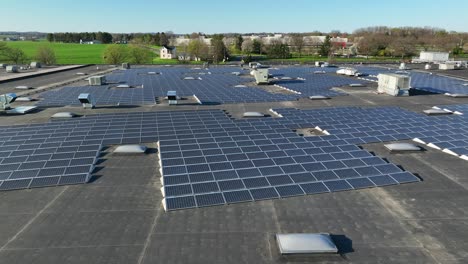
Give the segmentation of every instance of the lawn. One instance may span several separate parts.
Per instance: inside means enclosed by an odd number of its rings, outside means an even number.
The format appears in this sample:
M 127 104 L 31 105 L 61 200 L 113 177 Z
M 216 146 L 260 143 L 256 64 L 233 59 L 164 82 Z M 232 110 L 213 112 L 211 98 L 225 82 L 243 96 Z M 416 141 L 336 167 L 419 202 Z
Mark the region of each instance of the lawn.
M 38 48 L 42 45 L 50 45 L 55 51 L 57 62 L 57 64 L 103 64 L 102 54 L 107 45 L 103 44 L 88 45 L 84 44 L 58 43 L 51 43 L 44 41 L 32 42 L 34 41 L 17 41 L 15 42 L 7 42 L 8 46 L 20 48 L 22 50 L 26 53 L 27 57 L 33 60 Z

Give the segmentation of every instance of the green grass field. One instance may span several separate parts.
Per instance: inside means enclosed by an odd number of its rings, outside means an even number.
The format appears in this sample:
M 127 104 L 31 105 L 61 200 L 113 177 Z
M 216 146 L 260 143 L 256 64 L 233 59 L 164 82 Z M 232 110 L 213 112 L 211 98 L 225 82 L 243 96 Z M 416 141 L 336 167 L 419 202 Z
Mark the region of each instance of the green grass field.
M 102 56 L 105 49 L 108 45 L 104 44 L 87 45 L 85 44 L 57 43 L 51 43 L 44 41 L 33 42 L 31 41 L 17 41 L 15 42 L 7 42 L 7 46 L 19 48 L 24 51 L 29 60 L 33 60 L 38 48 L 43 45 L 50 45 L 55 51 L 57 62 L 57 64 L 105 64 Z M 159 58 L 159 54 L 156 54 L 153 60 L 153 64 L 159 64 L 163 65 L 170 64 L 179 64 L 178 60 L 164 60 Z M 199 64 L 203 62 L 190 62 L 190 64 Z M 152 48 L 158 49 L 160 46 L 152 46 Z
M 36 42 L 28 41 L 17 41 L 15 42 L 7 42 L 8 46 L 20 48 L 22 50 L 26 53 L 27 57 L 33 60 L 38 48 L 42 45 L 49 45 L 55 50 L 57 62 L 59 64 L 103 64 L 102 54 L 107 45 L 105 44 L 88 45 L 82 44 L 58 43 L 51 43 L 43 41 Z

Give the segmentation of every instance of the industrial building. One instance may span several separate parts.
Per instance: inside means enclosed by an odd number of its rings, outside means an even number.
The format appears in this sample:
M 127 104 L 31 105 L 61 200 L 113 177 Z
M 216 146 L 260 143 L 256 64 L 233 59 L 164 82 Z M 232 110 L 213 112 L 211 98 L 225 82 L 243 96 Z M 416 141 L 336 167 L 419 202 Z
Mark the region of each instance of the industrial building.
M 271 66 L 251 71 L 238 65 L 205 67 L 195 66 L 151 67 L 134 65 L 130 67 L 90 66 L 19 78 L 0 68 L 0 214 L 0 263 L 377 263 L 464 263 L 468 261 L 467 222 L 468 183 L 465 172 L 468 167 L 468 69 L 453 70 L 424 69 L 424 65 L 415 64 L 402 71 L 395 65 L 339 65 L 335 67 L 293 66 Z M 32 106 L 28 112 L 6 112 Z

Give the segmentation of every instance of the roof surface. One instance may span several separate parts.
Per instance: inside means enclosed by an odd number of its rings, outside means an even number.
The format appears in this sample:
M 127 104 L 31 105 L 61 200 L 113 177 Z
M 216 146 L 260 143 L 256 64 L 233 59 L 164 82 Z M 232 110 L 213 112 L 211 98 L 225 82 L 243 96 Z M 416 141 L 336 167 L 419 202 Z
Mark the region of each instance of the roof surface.
M 239 263 L 468 263 L 468 179 L 466 175 L 467 164 L 464 160 L 436 149 L 419 144 L 425 151 L 406 153 L 390 153 L 384 146 L 387 142 L 360 144 L 362 148 L 420 177 L 422 182 L 376 188 L 259 201 L 166 212 L 162 206 L 161 177 L 158 159 L 158 145 L 154 142 L 144 144 L 149 148 L 146 155 L 115 155 L 112 144 L 103 148 L 92 174 L 92 180 L 86 184 L 7 191 L 0 192 L 0 263 Z M 126 106 L 99 106 L 92 110 L 74 106 L 46 107 L 35 113 L 18 116 L 0 116 L 1 126 L 12 126 L 48 122 L 55 112 L 69 112 L 84 115 L 183 110 L 190 111 L 213 109 L 225 110 L 235 120 L 242 119 L 242 113 L 251 111 L 269 113 L 269 109 L 297 108 L 303 110 L 336 107 L 353 107 L 372 108 L 384 106 L 394 106 L 419 114 L 430 107 L 468 104 L 468 98 L 453 98 L 438 94 L 423 94 L 407 97 L 394 97 L 374 94 L 375 84 L 357 88 L 342 87 L 337 90 L 341 95 L 328 100 L 311 100 L 304 98 L 288 101 L 211 104 L 201 105 L 190 103 L 171 106 L 164 103 Z M 330 233 L 339 250 L 339 255 L 301 256 L 281 256 L 275 240 L 276 233 Z M 71 71 L 0 84 L 1 93 L 9 92 L 14 86 L 40 84 L 44 86 L 77 77 Z M 468 77 L 468 70 L 455 71 L 457 76 Z M 84 81 L 78 81 L 72 85 L 86 85 Z M 38 102 L 22 103 L 20 105 L 33 105 Z M 414 143 L 410 140 L 398 141 Z

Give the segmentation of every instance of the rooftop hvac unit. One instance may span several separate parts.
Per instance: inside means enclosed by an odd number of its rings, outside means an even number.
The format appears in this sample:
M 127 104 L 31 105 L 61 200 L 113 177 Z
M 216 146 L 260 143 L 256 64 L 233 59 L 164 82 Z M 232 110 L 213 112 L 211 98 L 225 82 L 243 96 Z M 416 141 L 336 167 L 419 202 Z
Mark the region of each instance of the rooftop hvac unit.
M 18 70 L 18 66 L 14 65 L 9 65 L 7 66 L 6 67 L 6 72 L 9 73 L 17 73 L 19 69 Z
M 122 69 L 130 69 L 130 64 L 128 63 L 122 63 Z
M 30 65 L 31 68 L 41 68 L 42 66 L 40 62 L 31 62 Z
M 78 100 L 82 103 L 83 108 L 88 108 L 93 109 L 95 107 L 95 103 L 93 98 L 91 94 L 87 93 L 81 93 L 83 94 L 79 94 Z
M 97 86 L 104 85 L 106 82 L 105 76 L 91 76 L 93 77 L 89 77 L 89 84 L 92 86 Z
M 269 75 L 269 73 L 268 69 L 256 69 L 253 73 L 257 84 L 267 84 L 269 83 L 268 79 Z
M 410 87 L 410 77 L 408 76 L 396 74 L 378 74 L 378 93 L 385 93 L 394 96 L 408 96 Z
M 454 70 L 455 68 L 455 64 L 447 63 L 441 63 L 443 64 L 439 64 L 439 70 Z
M 177 105 L 177 95 L 176 91 L 168 91 L 167 94 L 168 101 L 169 105 Z

